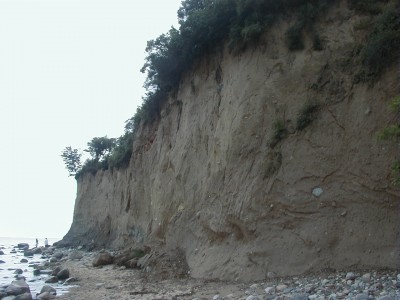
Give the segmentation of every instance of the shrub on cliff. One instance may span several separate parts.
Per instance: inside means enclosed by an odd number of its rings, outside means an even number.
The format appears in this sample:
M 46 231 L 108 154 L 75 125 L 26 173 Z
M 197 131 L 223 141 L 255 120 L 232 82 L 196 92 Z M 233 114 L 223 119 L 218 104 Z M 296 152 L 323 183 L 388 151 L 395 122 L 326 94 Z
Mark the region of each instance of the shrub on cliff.
M 400 20 L 398 10 L 393 6 L 389 6 L 377 19 L 373 29 L 360 53 L 362 58 L 363 64 L 368 67 L 369 71 L 377 76 L 396 59 L 399 57 L 398 49 L 400 48 Z

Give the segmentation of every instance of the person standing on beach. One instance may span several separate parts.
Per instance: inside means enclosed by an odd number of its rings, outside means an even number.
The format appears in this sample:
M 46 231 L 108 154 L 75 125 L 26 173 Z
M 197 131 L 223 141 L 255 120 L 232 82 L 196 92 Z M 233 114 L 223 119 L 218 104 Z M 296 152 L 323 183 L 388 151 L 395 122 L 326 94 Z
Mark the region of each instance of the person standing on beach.
M 36 237 L 36 249 L 38 246 L 38 239 Z
M 48 239 L 46 237 L 45 239 L 45 247 L 49 247 L 48 243 Z

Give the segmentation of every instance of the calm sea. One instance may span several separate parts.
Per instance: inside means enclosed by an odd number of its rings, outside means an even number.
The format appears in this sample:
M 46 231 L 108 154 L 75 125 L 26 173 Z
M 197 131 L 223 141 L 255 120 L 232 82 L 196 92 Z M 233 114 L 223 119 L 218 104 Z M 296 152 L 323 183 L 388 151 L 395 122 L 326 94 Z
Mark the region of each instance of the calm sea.
M 0 287 L 9 285 L 15 278 L 15 274 L 14 273 L 16 269 L 21 269 L 24 271 L 21 275 L 25 277 L 28 284 L 29 284 L 32 295 L 39 293 L 44 284 L 44 282 L 48 277 L 48 275 L 33 276 L 33 264 L 40 264 L 46 260 L 42 258 L 40 254 L 37 254 L 32 257 L 24 257 L 23 252 L 18 249 L 16 253 L 10 253 L 18 243 L 28 243 L 30 248 L 36 247 L 35 238 L 18 238 L 0 237 L 0 250 L 4 252 L 4 255 L 0 255 L 0 260 L 5 262 L 0 264 Z M 62 286 L 56 283 L 57 284 L 49 284 L 57 289 L 57 294 L 61 294 L 66 292 L 66 288 Z M 48 238 L 49 245 L 51 245 L 55 242 L 61 240 L 58 238 Z M 39 247 L 44 245 L 44 238 L 38 238 L 39 242 Z M 21 263 L 21 259 L 27 258 L 28 263 Z

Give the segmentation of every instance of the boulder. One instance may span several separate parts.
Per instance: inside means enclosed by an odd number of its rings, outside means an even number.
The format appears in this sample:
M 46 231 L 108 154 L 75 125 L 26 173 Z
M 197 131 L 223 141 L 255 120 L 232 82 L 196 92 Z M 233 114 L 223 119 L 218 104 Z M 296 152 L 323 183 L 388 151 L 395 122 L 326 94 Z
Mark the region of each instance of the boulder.
M 116 265 L 129 267 L 127 264 L 129 260 L 135 259 L 139 259 L 144 256 L 148 253 L 150 252 L 150 248 L 148 246 L 144 246 L 140 248 L 127 249 L 122 253 L 114 257 L 114 262 Z
M 35 253 L 31 250 L 28 249 L 24 250 L 24 256 L 29 257 L 33 256 L 34 254 Z
M 23 270 L 21 269 L 16 269 L 14 272 L 14 274 L 22 274 L 23 272 Z
M 4 253 L 1 249 L 0 251 L 0 255 L 4 255 Z
M 37 295 L 37 299 L 46 300 L 55 299 L 56 297 L 56 295 L 48 292 L 42 292 L 44 293 L 39 293 L 41 294 Z
M 55 263 L 59 260 L 57 258 L 53 257 L 52 256 L 49 260 L 50 263 Z
M 42 254 L 42 249 L 40 248 L 34 248 L 30 250 L 35 254 Z
M 33 275 L 36 276 L 40 275 L 41 274 L 41 270 L 39 269 L 34 269 L 33 271 Z
M 134 259 L 128 260 L 125 264 L 125 266 L 128 268 L 138 268 L 138 258 L 132 258 Z
M 20 295 L 19 295 L 14 298 L 14 300 L 31 300 L 33 299 L 31 293 L 25 293 Z
M 26 281 L 26 280 L 25 276 L 18 274 L 13 277 L 17 280 L 21 280 Z
M 57 283 L 58 281 L 58 277 L 54 276 L 52 276 L 48 278 L 45 282 L 46 283 Z
M 48 285 L 44 285 L 41 290 L 40 293 L 41 294 L 47 292 L 55 295 L 56 293 L 56 288 L 55 290 L 52 286 Z
M 30 293 L 30 289 L 28 284 L 23 280 L 15 280 L 6 288 L 5 293 L 6 291 L 7 295 L 18 295 L 26 293 Z
M 69 278 L 69 273 L 70 275 L 69 269 L 62 269 L 61 271 L 57 273 L 57 278 L 61 280 L 63 280 Z
M 52 257 L 59 259 L 60 259 L 64 256 L 63 252 L 57 252 L 53 254 Z
M 65 285 L 69 285 L 73 283 L 78 281 L 79 280 L 73 277 L 69 277 L 71 278 L 66 279 L 64 283 L 62 284 Z
M 61 271 L 61 267 L 59 266 L 57 267 L 53 270 L 52 270 L 50 274 L 53 276 L 57 276 L 57 274 Z
M 27 243 L 19 243 L 18 245 L 17 243 L 17 248 L 20 249 L 24 249 L 29 248 L 29 244 Z
M 28 260 L 24 258 L 20 260 L 20 263 L 28 263 Z
M 83 258 L 83 254 L 82 252 L 77 250 L 75 250 L 71 251 L 68 255 L 68 259 L 74 260 L 78 260 Z
M 5 263 L 5 261 L 1 260 L 0 259 L 0 264 Z
M 114 260 L 114 257 L 108 252 L 100 252 L 95 258 L 92 264 L 94 267 L 101 266 L 105 265 L 112 264 Z

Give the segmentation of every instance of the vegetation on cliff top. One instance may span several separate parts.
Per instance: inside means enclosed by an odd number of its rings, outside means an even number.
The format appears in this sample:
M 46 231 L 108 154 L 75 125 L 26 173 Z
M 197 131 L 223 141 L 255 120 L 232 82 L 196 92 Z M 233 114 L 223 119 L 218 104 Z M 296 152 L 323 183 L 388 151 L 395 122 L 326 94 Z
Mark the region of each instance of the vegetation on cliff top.
M 289 15 L 296 15 L 295 21 L 286 33 L 286 39 L 289 50 L 300 50 L 304 48 L 303 41 L 303 32 L 307 31 L 312 34 L 314 50 L 322 50 L 324 45 L 313 25 L 319 15 L 325 11 L 328 6 L 339 0 L 217 0 L 184 0 L 178 11 L 179 29 L 172 28 L 166 33 L 153 40 L 149 41 L 146 48 L 147 56 L 141 71 L 148 75 L 144 85 L 147 91 L 140 106 L 133 117 L 127 121 L 125 128 L 125 134 L 117 139 L 97 138 L 88 143 L 88 150 L 92 157 L 82 165 L 68 161 L 68 159 L 78 159 L 77 155 L 71 147 L 65 149 L 62 156 L 71 175 L 78 177 L 85 172 L 95 173 L 98 169 L 118 168 L 128 164 L 132 154 L 133 137 L 140 124 L 150 123 L 160 118 L 160 111 L 170 92 L 177 89 L 183 76 L 192 66 L 194 62 L 203 56 L 221 50 L 224 45 L 228 43 L 230 51 L 242 51 L 249 45 L 257 42 L 263 33 L 278 20 Z M 374 17 L 376 21 L 367 38 L 363 47 L 359 48 L 359 56 L 364 69 L 358 74 L 360 81 L 366 81 L 379 75 L 386 67 L 392 63 L 396 50 L 400 45 L 400 22 L 397 12 L 396 1 L 384 0 L 349 0 L 350 8 L 357 10 L 360 14 L 368 14 Z M 109 143 L 105 153 L 101 155 L 92 151 L 101 150 L 97 139 Z M 91 149 L 95 145 L 100 149 Z M 73 166 L 73 173 L 69 168 Z

